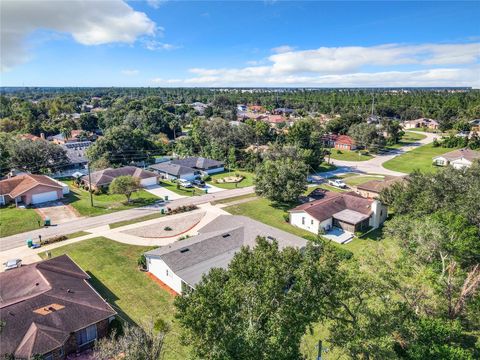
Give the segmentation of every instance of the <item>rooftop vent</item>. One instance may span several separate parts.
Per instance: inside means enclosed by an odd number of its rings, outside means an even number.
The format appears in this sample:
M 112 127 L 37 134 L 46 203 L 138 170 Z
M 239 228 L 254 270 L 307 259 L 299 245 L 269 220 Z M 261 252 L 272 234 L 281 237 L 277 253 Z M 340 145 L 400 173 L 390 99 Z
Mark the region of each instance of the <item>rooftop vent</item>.
M 232 236 L 228 233 L 227 234 L 223 234 L 222 237 L 225 238 Z
M 189 248 L 185 248 L 180 250 L 181 253 L 185 253 L 189 251 Z

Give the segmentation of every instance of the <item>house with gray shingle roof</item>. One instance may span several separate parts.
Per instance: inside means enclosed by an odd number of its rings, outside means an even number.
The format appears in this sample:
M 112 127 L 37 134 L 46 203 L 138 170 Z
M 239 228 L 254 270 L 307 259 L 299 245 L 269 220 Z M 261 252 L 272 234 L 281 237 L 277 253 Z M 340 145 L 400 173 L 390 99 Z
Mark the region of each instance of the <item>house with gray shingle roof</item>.
M 157 176 L 155 173 L 137 167 L 131 166 L 126 166 L 118 168 L 109 168 L 94 172 L 90 174 L 91 184 L 88 175 L 82 177 L 81 180 L 86 186 L 90 186 L 94 189 L 104 188 L 109 186 L 112 181 L 116 178 L 120 176 L 131 176 L 135 178 L 139 179 L 141 187 L 145 187 L 157 184 Z
M 200 171 L 194 169 L 190 167 L 184 166 L 178 164 L 174 164 L 170 162 L 165 162 L 161 163 L 155 164 L 149 166 L 150 170 L 160 175 L 160 177 L 164 179 L 173 180 L 182 179 L 190 181 L 194 180 L 197 175 L 200 176 Z
M 244 246 L 252 248 L 256 246 L 256 237 L 261 236 L 271 240 L 275 239 L 281 249 L 287 247 L 304 248 L 307 240 L 243 216 L 221 215 L 199 230 L 199 234 L 193 237 L 167 245 L 145 253 L 147 261 L 148 271 L 171 289 L 180 294 L 187 288 L 195 288 L 196 284 L 213 268 L 226 268 L 236 253 Z
M 175 159 L 170 162 L 173 164 L 189 167 L 198 171 L 200 171 L 206 174 L 213 174 L 218 173 L 224 171 L 224 163 L 220 161 L 215 160 L 202 157 L 189 157 L 181 159 Z

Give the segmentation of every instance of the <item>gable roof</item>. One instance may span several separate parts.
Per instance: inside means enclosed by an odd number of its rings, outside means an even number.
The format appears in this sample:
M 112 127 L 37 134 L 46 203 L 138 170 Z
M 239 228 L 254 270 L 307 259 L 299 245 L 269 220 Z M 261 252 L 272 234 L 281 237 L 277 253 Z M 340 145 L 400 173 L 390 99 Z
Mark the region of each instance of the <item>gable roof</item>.
M 235 254 L 243 246 L 255 247 L 257 235 L 277 239 L 280 249 L 288 246 L 300 248 L 306 246 L 306 240 L 291 234 L 243 216 L 220 215 L 208 224 L 201 228 L 198 235 L 145 253 L 146 256 L 157 257 L 161 258 L 169 267 L 173 271 L 192 287 L 201 280 L 202 275 L 207 273 L 213 268 L 226 268 Z
M 37 186 L 41 185 L 55 188 L 62 189 L 62 186 L 49 177 L 42 175 L 24 174 L 0 181 L 0 195 L 7 195 L 13 198 L 17 197 L 21 195 L 27 191 Z
M 305 212 L 314 218 L 321 222 L 330 218 L 334 215 L 348 209 L 365 215 L 371 215 L 371 205 L 373 200 L 363 198 L 353 192 L 341 193 L 336 193 L 327 191 L 322 199 L 317 200 L 300 205 L 290 210 L 289 212 Z
M 92 185 L 96 186 L 100 186 L 109 184 L 116 178 L 120 176 L 131 176 L 140 179 L 144 179 L 158 176 L 152 172 L 137 167 L 131 166 L 124 166 L 126 167 L 114 168 L 116 169 L 110 168 L 94 172 L 90 174 Z M 86 175 L 81 178 L 84 182 L 88 183 L 90 178 Z
M 344 135 L 338 135 L 334 140 L 335 143 L 343 144 L 354 145 L 355 143 L 355 142 L 350 136 Z
M 441 158 L 444 158 L 448 160 L 448 161 L 452 161 L 457 160 L 463 158 L 467 160 L 472 161 L 476 159 L 480 159 L 480 151 L 477 151 L 466 148 L 462 148 L 462 149 L 452 151 L 438 156 L 433 158 L 433 160 Z
M 393 177 L 389 178 L 375 180 L 371 180 L 364 183 L 356 186 L 358 190 L 363 190 L 378 194 L 383 190 L 389 187 L 398 182 L 402 181 L 406 178 L 404 177 Z
M 188 158 L 179 159 L 175 159 L 171 161 L 171 164 L 174 164 L 201 170 L 213 168 L 217 167 L 221 167 L 225 164 L 223 162 L 215 160 L 202 157 L 186 157 Z
M 176 164 L 174 164 L 167 162 L 162 162 L 164 163 L 160 163 L 152 165 L 149 167 L 152 169 L 162 172 L 175 176 L 179 176 L 187 174 L 191 174 L 195 172 L 195 169 L 188 167 Z
M 117 314 L 86 281 L 91 278 L 66 255 L 42 261 L 0 274 L 0 317 L 5 323 L 2 333 L 2 345 L 0 350 L 2 354 L 13 353 L 16 358 L 29 358 L 34 354 L 44 354 L 62 345 L 69 338 L 69 334 Z

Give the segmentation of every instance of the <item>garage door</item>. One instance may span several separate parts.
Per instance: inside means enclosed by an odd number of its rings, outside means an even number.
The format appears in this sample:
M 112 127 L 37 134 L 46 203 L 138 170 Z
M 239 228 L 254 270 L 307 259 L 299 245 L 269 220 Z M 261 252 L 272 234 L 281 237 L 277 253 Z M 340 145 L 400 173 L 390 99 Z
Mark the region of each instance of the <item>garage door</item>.
M 51 191 L 53 192 L 47 192 L 39 194 L 36 194 L 32 195 L 32 204 L 36 204 L 45 202 L 57 200 L 58 198 L 57 192 L 55 191 Z
M 143 186 L 147 186 L 156 185 L 157 183 L 156 177 L 152 177 L 150 178 L 142 179 L 141 181 L 141 185 Z

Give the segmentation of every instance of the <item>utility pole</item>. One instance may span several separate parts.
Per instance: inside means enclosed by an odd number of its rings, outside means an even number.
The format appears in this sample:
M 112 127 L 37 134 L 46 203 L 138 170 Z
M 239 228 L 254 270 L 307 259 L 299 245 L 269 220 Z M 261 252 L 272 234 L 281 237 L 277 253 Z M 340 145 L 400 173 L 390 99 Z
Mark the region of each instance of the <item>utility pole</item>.
M 318 342 L 317 349 L 318 347 L 318 352 L 317 359 L 315 360 L 322 360 L 322 340 L 319 340 Z
M 88 175 L 89 183 L 89 188 L 88 190 L 90 195 L 90 199 L 91 207 L 93 207 L 93 196 L 91 184 L 91 178 L 90 165 L 90 161 L 88 161 L 87 164 Z

